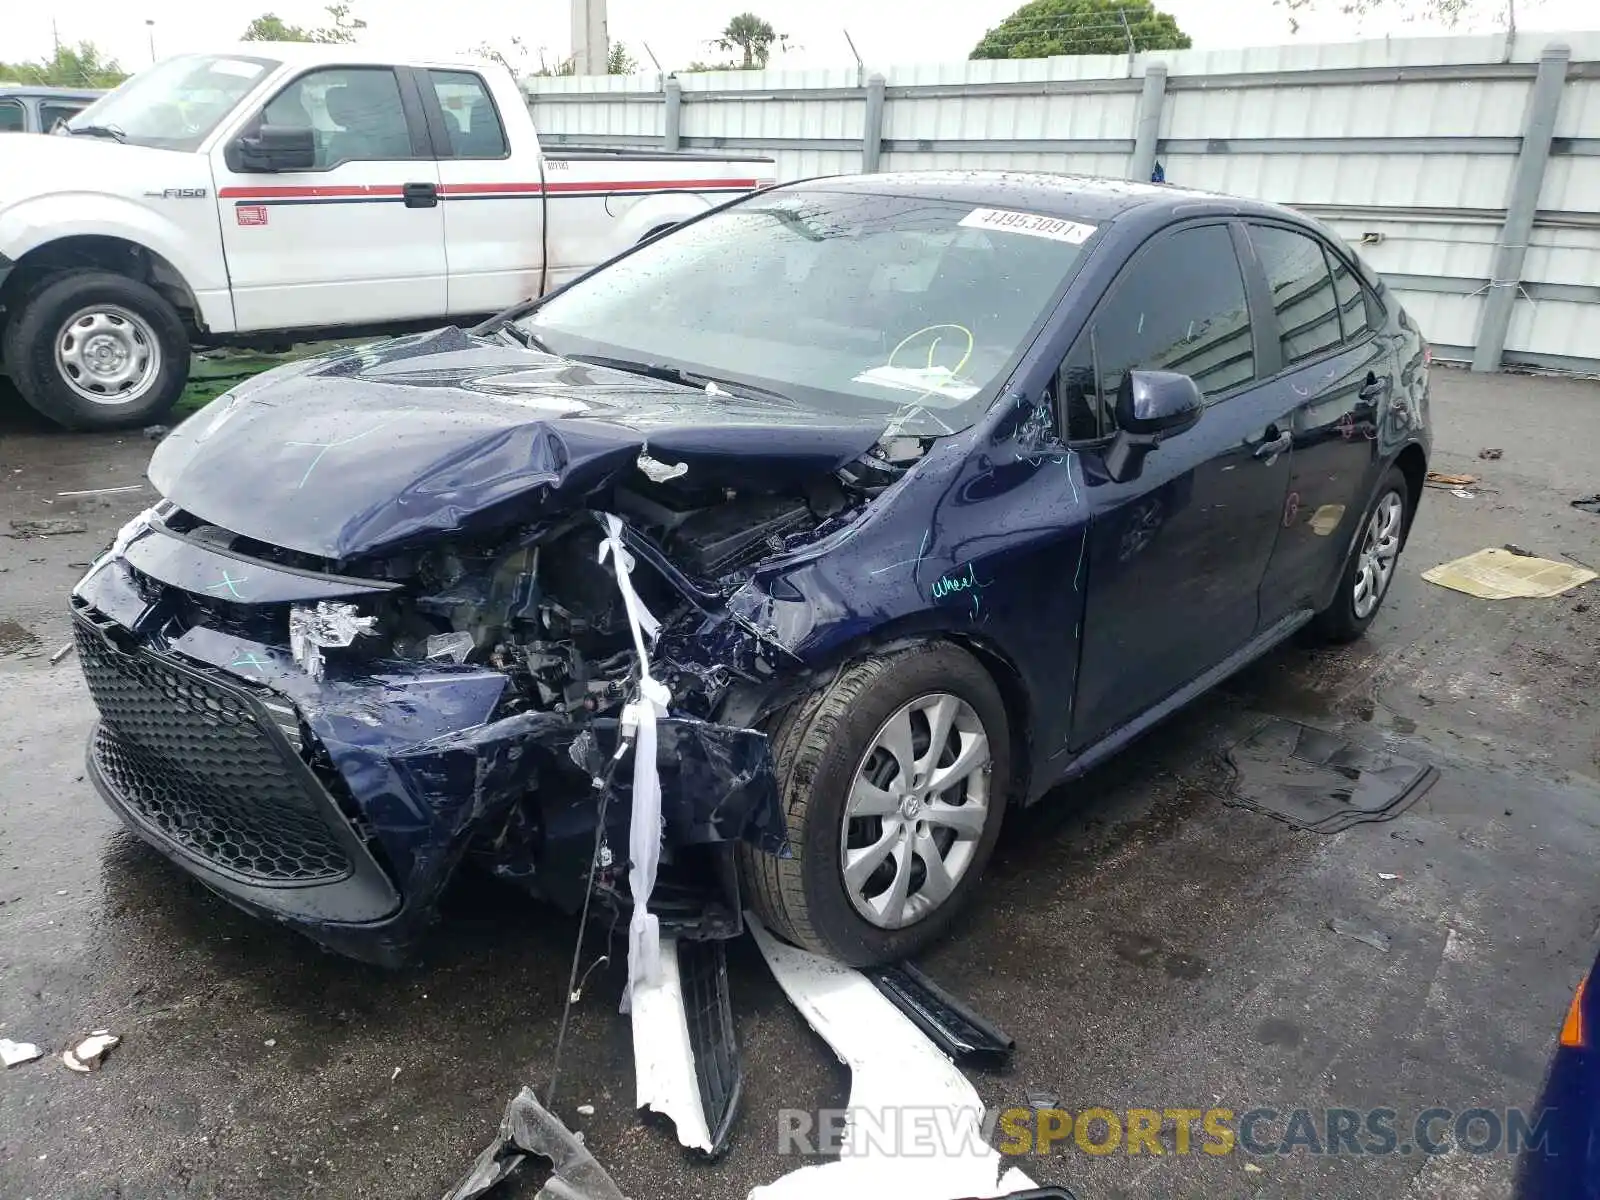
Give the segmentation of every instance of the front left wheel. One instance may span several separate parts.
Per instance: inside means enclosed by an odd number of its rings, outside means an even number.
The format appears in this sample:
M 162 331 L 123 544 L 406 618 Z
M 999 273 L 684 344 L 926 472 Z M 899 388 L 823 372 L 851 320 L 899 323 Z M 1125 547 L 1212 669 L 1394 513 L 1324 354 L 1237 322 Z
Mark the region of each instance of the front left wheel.
M 5 329 L 4 361 L 24 399 L 45 416 L 70 429 L 92 430 L 126 428 L 147 424 L 166 414 L 178 399 L 188 378 L 190 343 L 179 314 L 164 297 L 140 281 L 106 271 L 71 271 L 48 278 L 22 299 Z
M 741 847 L 743 873 L 750 902 L 761 920 L 787 941 L 858 967 L 895 961 L 915 954 L 942 934 L 973 892 L 998 836 L 1011 781 L 1008 721 L 1003 699 L 986 669 L 967 653 L 949 644 L 928 644 L 861 660 L 846 667 L 830 685 L 795 703 L 780 719 L 772 744 L 794 857 L 785 860 Z

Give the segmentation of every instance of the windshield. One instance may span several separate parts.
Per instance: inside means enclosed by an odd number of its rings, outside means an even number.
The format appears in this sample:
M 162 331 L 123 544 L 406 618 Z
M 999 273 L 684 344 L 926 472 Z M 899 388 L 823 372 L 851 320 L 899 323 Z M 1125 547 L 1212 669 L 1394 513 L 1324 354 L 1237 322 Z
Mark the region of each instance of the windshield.
M 70 134 L 93 129 L 109 129 L 130 144 L 193 152 L 229 111 L 278 63 L 268 59 L 228 56 L 184 56 L 162 62 L 137 75 L 78 114 L 65 126 Z
M 555 295 L 516 323 L 556 353 L 616 358 L 774 390 L 809 408 L 834 414 L 881 417 L 899 432 L 926 436 L 968 427 L 993 399 L 1078 267 L 1094 226 L 1047 214 L 1031 214 L 911 196 L 798 190 L 763 194 L 664 236 Z

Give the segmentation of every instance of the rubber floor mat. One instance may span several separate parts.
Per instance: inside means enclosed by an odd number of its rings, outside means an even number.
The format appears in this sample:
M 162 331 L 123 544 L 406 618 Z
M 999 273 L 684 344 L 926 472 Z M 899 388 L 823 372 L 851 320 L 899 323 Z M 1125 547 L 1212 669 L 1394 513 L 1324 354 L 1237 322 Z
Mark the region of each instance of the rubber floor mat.
M 1438 776 L 1437 770 L 1387 752 L 1362 746 L 1330 733 L 1281 718 L 1270 718 L 1226 753 L 1235 774 L 1235 788 L 1229 802 L 1269 815 L 1301 829 L 1332 834 L 1359 823 L 1389 820 L 1403 812 L 1431 786 Z

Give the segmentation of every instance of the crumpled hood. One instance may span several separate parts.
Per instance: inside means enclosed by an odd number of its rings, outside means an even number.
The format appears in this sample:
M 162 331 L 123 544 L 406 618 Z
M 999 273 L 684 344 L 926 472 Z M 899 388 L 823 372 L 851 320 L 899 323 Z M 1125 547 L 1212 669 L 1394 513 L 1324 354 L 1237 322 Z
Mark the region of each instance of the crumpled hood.
M 668 466 L 685 465 L 685 482 L 771 491 L 828 471 L 868 451 L 884 433 L 883 421 L 829 417 L 783 404 L 719 395 L 574 362 L 448 328 L 289 365 L 248 381 L 182 424 L 155 451 L 148 477 L 168 500 L 210 523 L 263 542 L 330 559 L 346 559 L 426 533 L 486 528 L 578 507 L 619 476 L 647 483 L 636 464 L 642 451 Z
M 177 188 L 211 188 L 210 164 L 204 155 L 118 143 L 110 139 L 81 135 L 39 135 L 0 139 L 0 207 L 36 196 L 60 192 L 86 192 L 118 195 L 142 201 L 146 192 Z

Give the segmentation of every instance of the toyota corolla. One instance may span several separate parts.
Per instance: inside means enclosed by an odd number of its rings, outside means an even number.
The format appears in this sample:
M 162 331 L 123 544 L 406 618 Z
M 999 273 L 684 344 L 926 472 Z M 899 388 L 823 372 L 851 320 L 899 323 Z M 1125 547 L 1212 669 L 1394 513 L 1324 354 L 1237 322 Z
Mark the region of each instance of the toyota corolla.
M 576 911 L 588 899 L 624 912 L 643 878 L 663 929 L 730 937 L 747 907 L 788 940 L 861 966 L 905 957 L 938 936 L 974 892 L 1008 810 L 1035 802 L 1299 629 L 1342 641 L 1361 635 L 1384 600 L 1421 495 L 1428 463 L 1428 348 L 1394 296 L 1330 230 L 1282 207 L 1171 188 L 1041 175 L 950 173 L 823 179 L 776 188 L 725 206 L 638 247 L 556 293 L 470 331 L 452 328 L 329 354 L 256 376 L 188 420 L 158 447 L 149 470 L 162 500 L 128 525 L 72 592 L 78 647 L 101 718 L 90 737 L 90 778 L 131 829 L 220 894 L 350 954 L 393 961 L 414 945 L 452 874 L 472 863 Z

